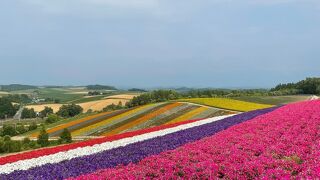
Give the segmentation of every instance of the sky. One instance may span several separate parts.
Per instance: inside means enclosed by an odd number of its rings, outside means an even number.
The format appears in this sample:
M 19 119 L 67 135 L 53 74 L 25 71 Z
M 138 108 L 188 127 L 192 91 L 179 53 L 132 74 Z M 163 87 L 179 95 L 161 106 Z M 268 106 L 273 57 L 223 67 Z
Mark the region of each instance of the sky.
M 98 84 L 113 85 L 119 87 L 176 87 L 180 86 L 193 87 L 207 87 L 228 88 L 232 87 L 249 88 L 268 88 L 280 83 L 296 81 L 309 77 L 320 76 L 320 0 L 315 0 L 0 0 L 0 84 L 8 84 L 17 83 L 37 85 L 77 85 Z

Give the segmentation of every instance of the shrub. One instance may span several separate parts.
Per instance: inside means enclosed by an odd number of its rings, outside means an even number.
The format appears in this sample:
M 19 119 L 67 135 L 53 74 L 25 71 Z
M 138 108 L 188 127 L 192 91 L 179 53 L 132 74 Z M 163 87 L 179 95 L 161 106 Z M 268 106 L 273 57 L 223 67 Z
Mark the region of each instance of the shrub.
M 72 141 L 72 137 L 70 131 L 66 128 L 65 128 L 60 136 L 59 142 L 62 143 L 71 143 Z
M 45 122 L 49 124 L 54 123 L 60 120 L 59 116 L 55 114 L 51 114 L 49 115 L 48 116 L 48 117 Z
M 42 147 L 45 147 L 49 145 L 49 135 L 46 131 L 44 127 L 45 126 L 43 126 L 38 137 L 37 143 Z

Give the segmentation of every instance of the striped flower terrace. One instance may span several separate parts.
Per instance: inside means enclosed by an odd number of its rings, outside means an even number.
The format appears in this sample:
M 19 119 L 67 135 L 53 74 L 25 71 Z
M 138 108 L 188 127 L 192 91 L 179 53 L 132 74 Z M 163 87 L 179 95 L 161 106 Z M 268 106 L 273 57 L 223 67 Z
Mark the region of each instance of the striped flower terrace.
M 228 128 L 235 125 L 272 111 L 278 108 L 269 108 L 236 115 L 230 115 L 198 120 L 186 121 L 174 124 L 164 125 L 148 129 L 125 133 L 113 136 L 86 141 L 62 146 L 32 151 L 0 158 L 0 172 L 1 174 L 0 179 L 62 179 L 75 177 L 107 168 L 113 168 L 119 165 L 126 165 L 130 163 L 136 163 L 145 158 L 154 155 L 170 150 L 215 134 Z

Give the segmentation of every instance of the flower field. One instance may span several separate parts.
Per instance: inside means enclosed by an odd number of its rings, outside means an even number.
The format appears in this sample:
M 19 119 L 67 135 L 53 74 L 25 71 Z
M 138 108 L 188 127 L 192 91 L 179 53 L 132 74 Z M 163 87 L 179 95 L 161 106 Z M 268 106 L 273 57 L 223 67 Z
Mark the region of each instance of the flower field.
M 279 178 L 316 179 L 320 177 L 320 128 L 320 100 L 309 101 L 291 104 L 284 106 L 252 111 L 235 115 L 227 115 L 204 119 L 185 121 L 120 134 L 61 146 L 21 153 L 0 158 L 0 179 L 150 179 L 154 178 L 171 179 L 214 179 L 218 178 L 229 179 L 262 179 Z M 168 107 L 175 108 L 182 105 L 173 103 Z M 167 104 L 159 109 L 168 108 Z
M 192 119 L 200 119 L 218 116 L 232 114 L 229 111 L 216 109 L 217 108 L 204 107 L 187 103 L 179 102 L 175 102 L 171 103 L 159 103 L 146 105 L 125 110 L 102 113 L 86 117 L 53 127 L 47 130 L 51 137 L 58 136 L 62 132 L 64 128 L 68 128 L 70 130 L 73 137 L 81 137 L 106 136 L 148 128 L 165 124 L 170 124 Z M 39 133 L 33 133 L 32 136 L 36 137 Z
M 201 104 L 218 108 L 227 109 L 231 110 L 245 112 L 260 109 L 272 107 L 272 105 L 261 104 L 249 102 L 242 101 L 224 98 L 192 98 L 190 99 L 182 99 L 181 101 L 189 102 L 199 104 Z

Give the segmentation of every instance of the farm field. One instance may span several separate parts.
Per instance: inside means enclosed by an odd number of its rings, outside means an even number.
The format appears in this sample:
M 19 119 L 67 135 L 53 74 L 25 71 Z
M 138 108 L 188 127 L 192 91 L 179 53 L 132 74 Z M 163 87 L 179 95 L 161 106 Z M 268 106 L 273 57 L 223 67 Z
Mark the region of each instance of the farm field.
M 290 96 L 253 96 L 237 97 L 233 97 L 232 99 L 244 101 L 256 103 L 266 104 L 277 105 L 281 105 L 294 102 L 309 100 L 310 96 L 308 95 L 294 95 Z
M 193 103 L 200 104 L 213 107 L 224 109 L 232 110 L 236 111 L 245 112 L 260 109 L 272 107 L 272 105 L 255 103 L 237 100 L 230 99 L 224 98 L 193 98 L 189 99 L 182 99 L 179 101 L 183 101 Z
M 164 125 L 76 143 L 0 157 L 0 179 L 23 179 L 27 176 L 32 179 L 44 178 L 49 179 L 125 179 L 129 177 L 133 179 L 161 178 L 168 179 L 251 179 L 293 178 L 300 179 L 315 179 L 319 177 L 320 152 L 318 130 L 320 119 L 320 100 L 314 100 L 290 104 L 280 107 L 276 107 L 252 111 L 239 114 L 214 117 L 202 120 L 194 120 Z M 163 104 L 158 110 L 165 107 L 178 108 L 180 103 Z
M 195 119 L 208 118 L 228 114 L 232 114 L 230 111 L 196 105 L 180 102 L 167 102 L 165 103 L 161 103 L 151 104 L 129 109 L 96 114 L 72 121 L 54 126 L 49 128 L 47 131 L 51 137 L 58 136 L 64 128 L 68 128 L 71 132 L 72 136 L 109 136 L 113 135 L 157 126 L 165 124 L 170 124 Z M 39 134 L 36 132 L 30 136 L 35 137 Z
M 113 104 L 117 105 L 120 101 L 124 106 L 125 103 L 129 101 L 128 97 L 130 97 L 132 96 L 124 95 L 126 98 L 124 99 L 118 98 L 121 97 L 122 97 L 122 95 L 118 95 L 118 97 L 114 98 L 110 97 L 105 99 L 101 99 L 101 97 L 99 97 L 99 100 L 91 99 L 88 98 L 87 101 L 80 103 L 76 103 L 79 105 L 83 108 L 83 112 L 87 112 L 90 109 L 94 111 L 100 111 L 105 107 L 109 105 Z M 56 113 L 63 104 L 40 104 L 38 105 L 29 105 L 25 107 L 28 108 L 32 108 L 36 111 L 38 112 L 44 109 L 45 106 L 51 107 Z

